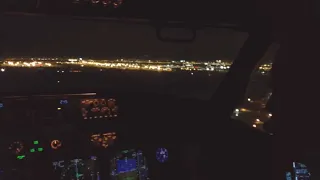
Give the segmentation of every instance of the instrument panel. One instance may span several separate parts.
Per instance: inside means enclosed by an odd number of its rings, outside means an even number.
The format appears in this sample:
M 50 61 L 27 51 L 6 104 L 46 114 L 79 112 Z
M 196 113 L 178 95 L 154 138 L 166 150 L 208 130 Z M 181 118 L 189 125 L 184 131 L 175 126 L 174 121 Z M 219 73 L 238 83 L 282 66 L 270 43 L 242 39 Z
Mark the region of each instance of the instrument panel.
M 119 115 L 119 109 L 117 100 L 114 98 L 108 98 L 86 97 L 69 97 L 68 95 L 58 96 L 49 96 L 38 97 L 22 97 L 14 98 L 10 97 L 2 99 L 2 102 L 0 98 L 1 105 L 0 112 L 0 124 L 3 123 L 7 125 L 17 126 L 25 126 L 33 125 L 46 126 L 52 126 L 55 124 L 60 124 L 64 122 L 79 122 L 85 120 L 103 119 L 108 120 L 112 120 L 116 119 Z
M 165 147 L 151 148 L 146 146 L 141 148 L 131 147 L 133 148 L 124 148 L 122 142 L 118 140 L 115 132 L 106 133 L 94 134 L 88 137 L 90 144 L 83 143 L 81 146 L 71 144 L 60 139 L 44 140 L 16 140 L 9 144 L 7 150 L 7 157 L 1 164 L 0 169 L 3 170 L 7 177 L 2 179 L 12 179 L 12 173 L 24 173 L 27 171 L 34 173 L 29 176 L 22 174 L 18 177 L 25 176 L 29 178 L 39 175 L 34 171 L 38 172 L 43 168 L 43 172 L 49 173 L 50 179 L 55 180 L 100 180 L 104 179 L 121 180 L 149 180 L 151 177 L 149 170 L 149 163 L 150 161 L 155 169 L 154 163 L 163 166 L 170 161 L 168 154 L 169 150 Z M 76 150 L 81 147 L 86 150 L 78 151 Z M 32 164 L 39 164 L 33 168 Z M 82 141 L 87 142 L 84 138 Z
M 114 122 L 122 121 L 122 115 L 119 111 L 118 102 L 115 98 L 87 97 L 79 97 L 75 98 L 70 96 L 56 97 L 49 97 L 33 98 L 27 97 L 16 99 L 3 99 L 0 114 L 0 119 L 4 118 L 4 122 L 9 124 L 3 124 L 10 134 L 6 140 L 0 143 L 0 148 L 2 159 L 0 163 L 0 180 L 23 179 L 37 179 L 40 172 L 49 174 L 49 179 L 56 180 L 101 180 L 105 179 L 120 180 L 149 180 L 151 177 L 149 170 L 149 163 L 153 164 L 164 165 L 169 162 L 167 147 L 157 147 L 148 145 L 142 146 L 135 143 L 140 141 L 138 140 L 130 145 L 125 142 L 130 142 L 133 136 L 122 131 L 118 131 L 126 124 Z M 19 118 L 14 118 L 6 119 L 7 115 L 12 115 L 17 109 L 20 114 Z M 23 122 L 28 122 L 28 126 L 21 124 L 23 118 Z M 35 167 L 31 164 L 37 164 Z
M 156 180 L 189 178 L 194 174 L 191 170 L 201 167 L 204 173 L 214 171 L 211 167 L 214 160 L 219 165 L 226 159 L 213 154 L 225 153 L 219 148 L 212 148 L 204 149 L 201 143 L 205 142 L 206 138 L 194 140 L 193 133 L 191 138 L 183 132 L 172 128 L 163 128 L 170 121 L 179 117 L 168 117 L 158 112 L 155 107 L 162 107 L 162 103 L 149 105 L 155 100 L 149 97 L 142 100 L 140 96 L 130 96 L 122 99 L 110 96 L 106 97 L 88 96 L 75 97 L 63 95 L 64 96 L 26 97 L 15 99 L 2 99 L 3 106 L 0 110 L 0 126 L 3 139 L 0 143 L 0 180 L 8 180 L 17 179 L 22 180 L 42 178 L 53 180 L 142 180 L 152 179 Z M 210 152 L 210 157 L 205 154 L 200 152 Z M 228 158 L 234 159 L 239 156 L 234 155 Z M 234 148 L 224 148 L 229 150 Z M 181 135 L 183 140 L 180 140 Z

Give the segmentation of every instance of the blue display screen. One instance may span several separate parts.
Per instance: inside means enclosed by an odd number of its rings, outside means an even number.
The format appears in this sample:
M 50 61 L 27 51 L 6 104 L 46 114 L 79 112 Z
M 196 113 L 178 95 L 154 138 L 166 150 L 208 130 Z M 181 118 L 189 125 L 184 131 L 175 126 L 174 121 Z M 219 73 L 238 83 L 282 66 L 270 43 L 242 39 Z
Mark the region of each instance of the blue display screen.
M 143 155 L 143 153 L 139 150 L 131 149 L 129 150 L 123 150 L 117 153 L 115 157 L 111 159 L 110 164 L 110 176 L 111 174 L 110 180 L 149 180 L 148 171 L 148 167 L 146 163 L 146 159 Z
M 117 160 L 117 173 L 119 173 L 128 172 L 136 170 L 137 166 L 136 168 L 137 165 L 135 164 L 137 164 L 136 159 L 126 159 L 122 160 Z

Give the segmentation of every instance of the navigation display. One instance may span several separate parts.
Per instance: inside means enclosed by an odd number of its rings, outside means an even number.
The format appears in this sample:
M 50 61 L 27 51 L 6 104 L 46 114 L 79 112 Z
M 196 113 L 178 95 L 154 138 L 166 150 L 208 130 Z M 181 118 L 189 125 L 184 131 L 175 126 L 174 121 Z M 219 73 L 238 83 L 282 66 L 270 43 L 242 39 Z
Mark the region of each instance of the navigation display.
M 97 162 L 97 157 L 93 156 L 92 156 L 87 159 L 80 159 L 78 158 L 70 160 L 64 160 L 56 161 L 52 162 L 52 164 L 54 172 L 55 179 L 66 180 L 98 180 L 100 179 L 100 175 Z
M 118 153 L 111 161 L 111 179 L 114 180 L 147 180 L 149 179 L 148 174 L 148 167 L 146 162 L 146 158 L 143 155 L 142 151 L 137 151 L 132 149 L 130 150 L 125 150 Z
M 100 118 L 117 117 L 118 113 L 118 107 L 116 104 L 116 100 L 114 99 L 85 99 L 81 101 L 81 107 L 82 115 L 84 119 L 96 119 Z

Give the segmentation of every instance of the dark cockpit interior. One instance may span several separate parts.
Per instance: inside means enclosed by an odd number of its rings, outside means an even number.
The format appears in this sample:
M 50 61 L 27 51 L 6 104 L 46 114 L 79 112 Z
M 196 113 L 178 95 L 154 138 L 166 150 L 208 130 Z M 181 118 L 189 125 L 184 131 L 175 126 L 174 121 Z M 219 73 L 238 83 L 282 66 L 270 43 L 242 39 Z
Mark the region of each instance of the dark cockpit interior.
M 276 24 L 272 16 L 267 16 L 260 3 L 249 0 L 236 2 L 230 1 L 189 1 L 103 0 L 3 0 L 0 5 L 1 14 L 3 41 L 0 45 L 0 83 L 0 127 L 1 138 L 0 145 L 0 180 L 22 180 L 35 179 L 68 180 L 156 180 L 183 179 L 187 180 L 204 179 L 276 179 L 310 179 L 309 165 L 315 167 L 308 161 L 295 157 L 286 162 L 278 178 L 275 171 L 274 141 L 278 130 L 272 115 L 278 113 L 275 93 L 269 92 L 268 102 L 263 102 L 263 109 L 267 109 L 268 123 L 261 119 L 251 118 L 248 125 L 234 118 L 233 112 L 247 112 L 245 108 L 238 108 L 246 98 L 248 102 L 255 102 L 247 97 L 248 86 L 252 81 L 253 74 L 260 65 L 262 74 L 267 72 L 260 64 L 269 48 L 280 41 L 274 31 Z M 46 31 L 52 34 L 52 41 L 63 36 L 56 36 L 51 28 L 50 23 L 63 29 L 63 24 L 71 24 L 76 21 L 73 38 L 74 44 L 86 44 L 88 48 L 105 35 L 99 30 L 101 24 L 112 29 L 113 24 L 125 24 L 128 32 L 137 26 L 151 27 L 154 36 L 169 49 L 176 47 L 196 43 L 200 31 L 207 29 L 225 29 L 248 34 L 231 63 L 222 64 L 219 71 L 224 73 L 222 80 L 212 89 L 208 90 L 210 95 L 205 99 L 176 96 L 182 90 L 175 90 L 175 95 L 166 90 L 178 84 L 185 89 L 192 89 L 190 84 L 172 80 L 180 78 L 184 79 L 204 76 L 208 79 L 215 75 L 212 71 L 218 68 L 205 64 L 205 74 L 196 71 L 201 65 L 191 66 L 183 60 L 166 62 L 149 60 L 150 56 L 144 56 L 144 60 L 126 60 L 125 55 L 112 61 L 94 60 L 94 54 L 109 49 L 100 47 L 91 51 L 92 57 L 80 57 L 84 51 L 74 55 L 55 54 L 56 59 L 34 59 L 39 53 L 43 58 L 46 53 L 40 52 L 41 46 L 64 49 L 71 40 L 67 38 L 52 46 L 44 45 L 46 40 L 40 40 L 43 36 L 39 34 L 31 35 L 30 44 L 38 44 L 38 49 L 31 49 L 24 45 L 8 45 L 15 33 L 24 32 L 23 28 L 36 30 L 44 26 Z M 87 27 L 81 22 L 88 22 L 100 23 L 95 27 L 100 37 L 94 40 L 76 34 Z M 138 67 L 139 77 L 149 83 L 138 90 L 133 90 L 134 80 L 138 75 L 126 72 Z M 170 81 L 169 85 L 160 85 L 145 77 L 158 76 L 160 70 L 165 76 L 164 81 Z M 131 84 L 127 87 L 111 88 L 107 85 L 118 82 Z M 166 33 L 166 29 L 176 29 L 187 33 Z M 152 75 L 141 73 L 143 68 L 153 69 Z M 127 37 L 118 36 L 120 42 L 132 41 Z M 148 86 L 153 86 L 158 92 L 147 92 Z M 201 84 L 203 80 L 193 79 L 193 84 Z M 151 35 L 146 33 L 136 33 L 140 37 Z M 12 49 L 20 49 L 27 48 L 16 54 Z M 146 47 L 153 45 L 144 43 L 135 40 Z M 120 74 L 125 74 L 123 80 L 118 80 Z M 77 52 L 76 47 L 70 47 L 70 51 Z M 311 171 L 313 180 L 317 174 Z M 165 75 L 172 72 L 180 75 Z M 125 54 L 125 46 L 120 52 Z M 179 44 L 172 47 L 166 44 Z M 30 19 L 36 21 L 32 26 Z M 209 32 L 202 37 L 211 36 Z M 120 70 L 112 66 L 121 66 Z M 210 87 L 202 85 L 203 89 Z M 17 37 L 29 36 L 25 34 Z M 188 54 L 188 48 L 184 53 Z

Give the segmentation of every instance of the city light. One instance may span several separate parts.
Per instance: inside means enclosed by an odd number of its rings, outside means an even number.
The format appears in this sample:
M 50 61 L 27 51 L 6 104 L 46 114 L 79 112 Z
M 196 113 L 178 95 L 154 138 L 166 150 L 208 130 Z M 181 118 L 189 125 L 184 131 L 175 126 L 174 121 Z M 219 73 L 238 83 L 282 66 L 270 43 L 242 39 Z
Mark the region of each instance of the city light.
M 103 69 L 113 69 L 136 70 L 150 71 L 171 72 L 176 70 L 189 71 L 193 71 L 226 72 L 228 71 L 232 63 L 231 61 L 223 60 L 210 61 L 206 62 L 197 61 L 197 60 L 192 61 L 180 60 L 182 61 L 162 60 L 151 60 L 129 59 L 103 60 L 85 59 L 81 58 L 77 59 L 70 59 L 48 58 L 11 58 L 5 60 L 0 66 L 7 67 L 15 67 L 38 68 L 57 68 L 69 66 L 78 67 L 82 67 L 99 68 L 100 72 Z M 270 70 L 273 64 L 263 64 L 258 68 L 258 72 L 264 74 Z M 73 72 L 74 70 L 67 71 L 63 70 L 59 70 L 56 72 L 62 73 Z M 5 72 L 5 68 L 0 68 L 1 72 Z M 193 72 L 190 73 L 193 74 Z

